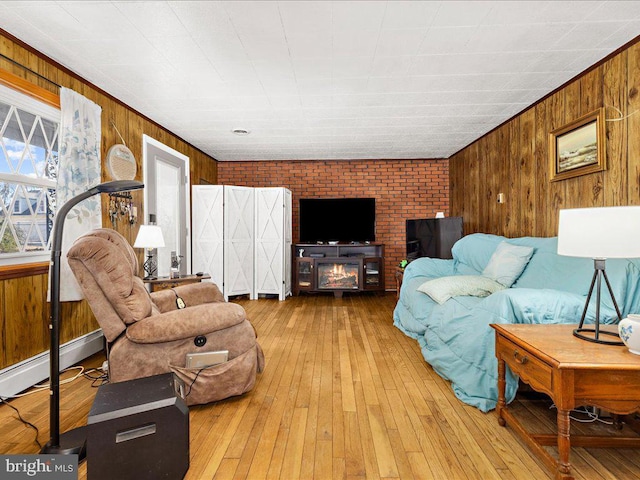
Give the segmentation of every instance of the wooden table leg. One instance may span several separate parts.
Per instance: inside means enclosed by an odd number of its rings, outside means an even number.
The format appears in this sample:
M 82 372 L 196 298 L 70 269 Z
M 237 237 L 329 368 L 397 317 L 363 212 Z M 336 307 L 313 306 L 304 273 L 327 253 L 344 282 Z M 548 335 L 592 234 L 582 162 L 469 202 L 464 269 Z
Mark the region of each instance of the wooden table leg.
M 558 407 L 557 414 L 557 428 L 558 440 L 557 444 L 558 450 L 558 462 L 557 466 L 556 479 L 561 480 L 573 480 L 574 478 L 571 474 L 571 468 L 569 460 L 570 450 L 570 425 L 569 410 L 562 410 Z
M 502 411 L 506 408 L 505 392 L 506 388 L 505 373 L 505 362 L 502 358 L 498 358 L 498 402 L 496 407 L 498 416 L 499 425 L 504 427 L 506 424 L 506 422 L 502 415 Z
M 396 267 L 395 277 L 396 279 L 396 297 L 398 301 L 400 297 L 400 292 L 403 280 L 403 275 L 404 269 L 399 267 Z
M 624 424 L 623 420 L 623 416 L 619 414 L 614 414 L 612 415 L 613 419 L 613 425 L 616 430 L 622 430 Z

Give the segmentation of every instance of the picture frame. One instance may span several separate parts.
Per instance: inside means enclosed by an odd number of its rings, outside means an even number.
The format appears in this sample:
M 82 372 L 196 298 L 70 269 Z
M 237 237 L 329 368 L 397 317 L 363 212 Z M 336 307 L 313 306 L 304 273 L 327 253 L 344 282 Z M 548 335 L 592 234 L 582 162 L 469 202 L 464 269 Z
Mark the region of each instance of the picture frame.
M 549 142 L 550 146 L 550 181 L 558 181 L 606 170 L 605 141 L 605 125 L 604 108 L 600 108 L 583 116 L 564 126 L 550 132 Z

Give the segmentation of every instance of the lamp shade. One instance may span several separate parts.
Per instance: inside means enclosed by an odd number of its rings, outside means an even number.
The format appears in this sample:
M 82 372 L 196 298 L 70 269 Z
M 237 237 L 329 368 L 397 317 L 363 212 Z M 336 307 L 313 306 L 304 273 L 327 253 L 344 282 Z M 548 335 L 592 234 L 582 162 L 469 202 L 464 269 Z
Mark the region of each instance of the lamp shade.
M 640 258 L 640 206 L 621 206 L 617 207 L 585 208 L 560 210 L 559 215 L 558 244 L 557 253 L 560 255 L 598 259 L 615 258 Z
M 165 246 L 161 228 L 156 225 L 141 225 L 138 234 L 134 243 L 134 248 L 161 248 Z

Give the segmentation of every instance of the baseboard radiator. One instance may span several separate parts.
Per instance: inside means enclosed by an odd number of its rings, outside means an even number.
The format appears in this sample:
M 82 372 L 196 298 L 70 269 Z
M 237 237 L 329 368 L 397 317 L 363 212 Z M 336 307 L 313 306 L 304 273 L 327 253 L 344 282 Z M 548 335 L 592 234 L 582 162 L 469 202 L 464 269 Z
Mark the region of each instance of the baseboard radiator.
M 4 369 L 0 371 L 0 397 L 9 398 L 49 378 L 50 371 L 49 356 L 49 350 Z M 60 369 L 63 370 L 102 350 L 104 346 L 104 338 L 101 330 L 97 330 L 67 342 L 60 347 Z

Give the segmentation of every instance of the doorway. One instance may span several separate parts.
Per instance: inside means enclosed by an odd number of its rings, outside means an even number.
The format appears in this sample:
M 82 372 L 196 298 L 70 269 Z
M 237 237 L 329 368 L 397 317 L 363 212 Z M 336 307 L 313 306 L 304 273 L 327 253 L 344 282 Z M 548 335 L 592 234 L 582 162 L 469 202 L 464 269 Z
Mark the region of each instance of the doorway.
M 150 215 L 154 215 L 156 224 L 161 227 L 166 247 L 159 248 L 157 252 L 158 276 L 169 276 L 171 266 L 171 255 L 174 251 L 180 260 L 180 275 L 191 273 L 190 210 L 189 212 L 190 200 L 189 158 L 179 152 L 146 135 L 143 135 L 144 193 L 144 201 L 145 221 L 149 223 Z

